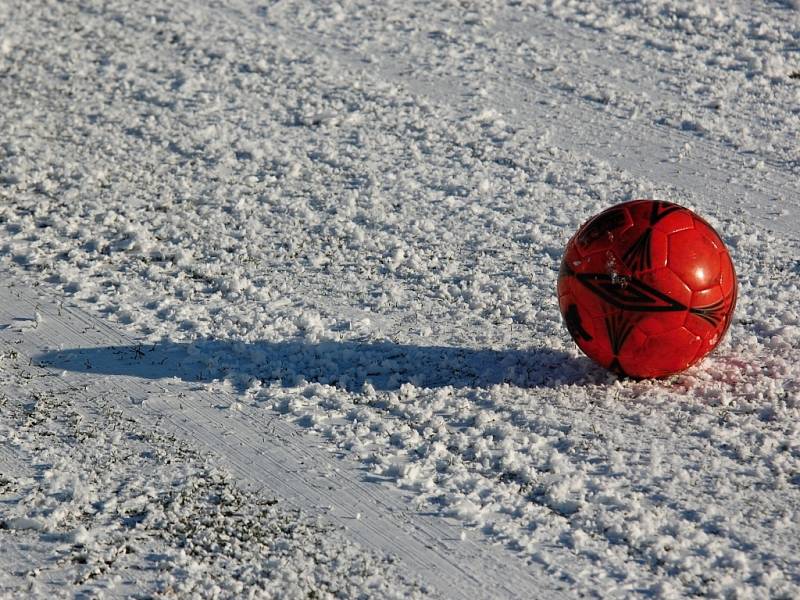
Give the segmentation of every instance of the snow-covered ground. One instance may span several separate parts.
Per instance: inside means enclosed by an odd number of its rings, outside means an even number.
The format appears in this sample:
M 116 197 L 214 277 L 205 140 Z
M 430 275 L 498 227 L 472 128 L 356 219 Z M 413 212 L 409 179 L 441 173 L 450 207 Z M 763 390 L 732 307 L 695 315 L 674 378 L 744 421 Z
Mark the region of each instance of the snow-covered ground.
M 800 6 L 795 2 L 600 1 L 390 2 L 91 0 L 80 2 L 0 0 L 0 511 L 0 596 L 220 597 L 679 597 L 792 598 L 800 596 L 800 95 Z M 652 196 L 693 207 L 718 229 L 733 255 L 741 285 L 736 319 L 721 347 L 697 367 L 661 382 L 617 380 L 580 355 L 561 322 L 554 291 L 562 248 L 579 223 L 611 203 Z

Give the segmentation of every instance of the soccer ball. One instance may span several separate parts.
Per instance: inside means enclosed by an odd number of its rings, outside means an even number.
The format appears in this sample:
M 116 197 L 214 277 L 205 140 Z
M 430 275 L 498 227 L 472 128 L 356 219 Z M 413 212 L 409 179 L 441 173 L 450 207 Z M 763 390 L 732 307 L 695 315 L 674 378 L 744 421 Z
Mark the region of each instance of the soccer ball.
M 690 210 L 668 202 L 649 200 L 635 200 L 611 207 L 586 222 L 568 242 L 560 269 L 557 288 L 560 309 L 570 335 L 585 354 L 601 365 L 622 375 L 637 378 L 662 377 L 681 371 L 696 363 L 716 347 L 729 327 L 737 298 L 737 282 L 733 264 L 724 243 L 709 224 Z

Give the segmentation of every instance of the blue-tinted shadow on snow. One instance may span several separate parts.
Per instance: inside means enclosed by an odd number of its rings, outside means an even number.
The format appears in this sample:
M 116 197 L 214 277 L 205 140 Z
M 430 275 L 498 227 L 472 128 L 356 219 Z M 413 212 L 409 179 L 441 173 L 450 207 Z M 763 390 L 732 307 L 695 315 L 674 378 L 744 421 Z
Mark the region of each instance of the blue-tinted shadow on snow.
M 290 341 L 246 343 L 214 340 L 203 340 L 190 343 L 160 342 L 156 344 L 65 349 L 39 355 L 34 359 L 42 365 L 64 370 L 109 375 L 122 375 L 153 379 L 177 377 L 185 381 L 207 382 L 228 377 L 243 389 L 253 377 L 265 383 L 279 382 L 285 386 L 300 385 L 303 381 L 332 385 L 351 391 L 360 391 L 366 383 L 378 390 L 395 390 L 405 383 L 428 388 L 451 386 L 483 388 L 503 383 L 521 387 L 551 387 L 587 381 L 592 370 L 587 360 L 574 358 L 563 352 L 542 348 L 523 350 L 498 350 L 455 347 L 406 345 L 389 342 L 325 341 L 320 342 Z

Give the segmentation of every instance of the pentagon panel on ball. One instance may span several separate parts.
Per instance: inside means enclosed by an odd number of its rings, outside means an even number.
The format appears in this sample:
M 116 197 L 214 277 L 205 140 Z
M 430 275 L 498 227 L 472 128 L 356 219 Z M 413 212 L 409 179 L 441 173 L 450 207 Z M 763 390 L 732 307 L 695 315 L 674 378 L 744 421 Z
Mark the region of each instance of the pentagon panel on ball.
M 568 242 L 561 265 L 558 282 L 559 305 L 569 333 L 584 353 L 599 364 L 620 374 L 636 378 L 663 377 L 682 371 L 703 358 L 719 344 L 730 324 L 736 302 L 737 284 L 733 263 L 720 237 L 709 224 L 690 210 L 672 203 L 653 200 L 635 200 L 611 207 L 587 221 Z

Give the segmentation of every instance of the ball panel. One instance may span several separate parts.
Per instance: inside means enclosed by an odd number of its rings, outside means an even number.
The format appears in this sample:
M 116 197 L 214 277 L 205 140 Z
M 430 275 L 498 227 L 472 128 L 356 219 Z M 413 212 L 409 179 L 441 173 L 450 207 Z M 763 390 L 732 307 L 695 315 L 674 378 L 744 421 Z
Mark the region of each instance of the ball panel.
M 645 222 L 641 222 L 628 229 L 619 239 L 617 247 L 624 248 L 621 257 L 626 266 L 631 272 L 635 273 L 666 266 L 668 247 L 666 236 L 663 232 L 655 230 Z
M 615 239 L 627 229 L 633 226 L 633 220 L 628 210 L 622 204 L 604 211 L 591 219 L 579 229 L 574 239 L 574 244 L 582 255 L 593 253 L 611 248 Z
M 708 288 L 693 293 L 690 311 L 695 314 L 712 317 L 710 320 L 714 320 L 719 321 L 720 319 L 713 316 L 724 313 L 727 309 L 727 305 L 724 292 L 721 285 L 715 285 Z
M 727 328 L 727 325 L 715 329 L 703 338 L 703 342 L 697 352 L 692 364 L 696 363 L 709 354 L 718 346 L 722 339 Z
M 686 328 L 707 340 L 711 338 L 718 338 L 721 329 L 726 327 L 728 316 L 728 307 L 721 287 L 718 285 L 693 293 L 691 306 L 686 321 Z
M 668 237 L 669 245 L 669 268 L 694 290 L 705 289 L 719 281 L 721 269 L 721 262 L 718 250 L 706 237 L 693 230 L 686 230 L 672 234 Z
M 653 228 L 667 235 L 681 231 L 693 229 L 695 225 L 691 211 L 682 208 L 666 215 L 655 223 L 654 222 Z
M 578 280 L 574 280 L 573 287 L 573 295 L 583 311 L 592 318 L 596 317 L 601 318 L 610 312 L 617 310 L 596 293 L 595 291 Z
M 567 257 L 565 256 L 561 264 L 557 281 L 557 292 L 559 297 L 571 290 L 571 281 L 574 279 L 573 274 L 568 265 Z
M 638 324 L 638 329 L 645 334 L 651 336 L 670 332 L 685 325 L 687 318 L 687 311 L 675 311 L 673 312 L 647 313 L 644 314 Z
M 563 314 L 566 308 L 570 303 L 574 303 L 575 301 L 569 281 L 559 281 L 558 288 L 558 298 L 559 308 Z
M 626 207 L 635 223 L 644 224 L 648 224 L 650 215 L 652 211 L 652 202 L 645 200 L 633 200 L 620 205 Z
M 623 348 L 619 356 L 619 361 L 622 368 L 629 375 L 640 378 L 651 377 L 662 377 L 688 368 L 694 361 L 701 344 L 701 338 L 683 327 L 659 335 L 635 337 Z
M 650 256 L 647 268 L 653 270 L 669 266 L 668 265 L 669 248 L 667 235 L 662 232 L 654 228 L 650 234 L 650 239 L 649 250 Z
M 593 325 L 593 330 L 596 334 L 595 339 L 581 347 L 584 352 L 597 363 L 607 368 L 614 361 L 614 354 L 612 346 L 612 341 L 608 326 L 609 314 L 602 317 L 595 317 L 592 319 Z
M 574 236 L 568 243 L 561 263 L 559 275 L 569 274 L 575 271 L 575 269 L 579 267 L 583 259 L 583 256 L 574 243 Z
M 691 302 L 690 304 L 691 308 L 697 308 L 711 306 L 723 300 L 724 294 L 721 285 L 712 285 L 711 287 L 701 290 L 693 292 Z
M 671 267 L 668 267 L 641 274 L 641 281 L 647 285 L 663 294 L 683 307 L 689 307 L 692 296 L 692 291 L 685 281 L 678 276 Z
M 702 340 L 701 347 L 711 349 L 715 346 L 719 339 L 721 326 L 708 321 L 694 314 L 689 314 L 686 319 L 685 328 L 697 336 Z
M 630 276 L 630 271 L 614 248 L 596 251 L 583 256 L 579 261 L 573 261 L 572 266 L 577 277 L 587 274 L 596 274 L 615 277 L 622 276 Z
M 587 315 L 583 307 L 579 304 L 571 293 L 566 293 L 559 298 L 559 305 L 566 326 L 573 339 L 581 348 L 585 342 L 590 342 L 596 338 L 596 333 L 592 318 Z

